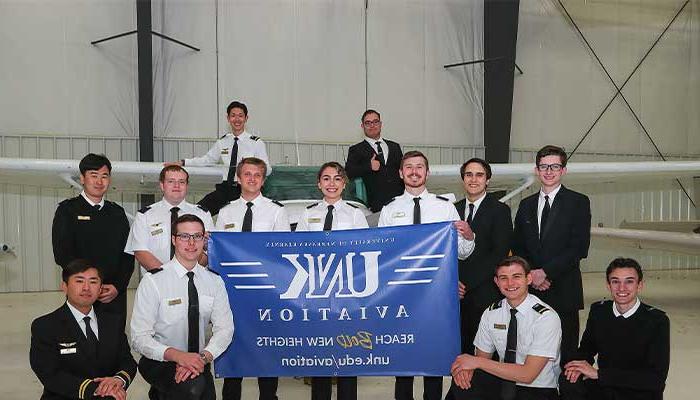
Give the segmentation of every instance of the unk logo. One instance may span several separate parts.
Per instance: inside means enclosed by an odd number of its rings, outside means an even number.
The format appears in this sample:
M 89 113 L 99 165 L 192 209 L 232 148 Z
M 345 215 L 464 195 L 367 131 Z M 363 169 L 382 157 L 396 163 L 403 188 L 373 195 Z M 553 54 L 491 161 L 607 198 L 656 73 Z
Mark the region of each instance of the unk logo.
M 295 274 L 286 291 L 280 295 L 280 299 L 298 299 L 302 294 L 307 298 L 328 298 L 332 296 L 340 298 L 362 298 L 370 296 L 377 291 L 379 284 L 379 257 L 382 251 L 368 251 L 359 253 L 351 252 L 339 255 L 335 253 L 325 254 L 282 254 L 281 256 L 295 268 Z

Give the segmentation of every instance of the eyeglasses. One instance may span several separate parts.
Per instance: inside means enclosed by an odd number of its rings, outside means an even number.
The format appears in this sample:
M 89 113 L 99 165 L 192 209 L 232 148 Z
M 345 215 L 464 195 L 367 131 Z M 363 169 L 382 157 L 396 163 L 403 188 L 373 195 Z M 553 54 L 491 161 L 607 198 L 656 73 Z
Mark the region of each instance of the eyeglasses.
M 543 172 L 548 170 L 548 169 L 554 172 L 558 172 L 559 171 L 563 168 L 562 164 L 540 164 L 536 166 L 538 170 Z
M 184 242 L 188 242 L 190 240 L 194 240 L 195 242 L 199 242 L 203 240 L 205 236 L 203 233 L 196 233 L 192 234 L 184 233 L 178 233 L 174 235 L 179 240 Z
M 376 126 L 381 124 L 381 121 L 379 120 L 368 120 L 363 122 L 363 125 L 368 126 Z
M 470 178 L 474 177 L 479 178 L 483 178 L 487 175 L 483 172 L 478 172 L 474 173 L 470 172 L 465 172 L 464 175 L 464 177 Z

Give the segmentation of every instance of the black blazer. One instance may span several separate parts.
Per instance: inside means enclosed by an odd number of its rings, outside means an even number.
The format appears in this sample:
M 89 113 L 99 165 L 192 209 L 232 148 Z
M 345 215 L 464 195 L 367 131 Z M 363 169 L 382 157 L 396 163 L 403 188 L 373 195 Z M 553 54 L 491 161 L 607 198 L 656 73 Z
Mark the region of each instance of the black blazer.
M 51 313 L 35 319 L 31 327 L 30 365 L 45 388 L 40 400 L 58 400 L 91 399 L 98 384 L 91 378 L 121 376 L 127 383 L 127 387 L 132 382 L 136 372 L 137 366 L 131 354 L 127 339 L 118 317 L 110 313 L 101 313 L 96 309 L 99 341 L 97 357 L 88 355 L 84 350 L 87 345 L 87 340 L 80 327 L 66 304 Z
M 349 179 L 362 178 L 367 191 L 368 199 L 368 204 L 372 212 L 379 212 L 383 206 L 392 200 L 393 198 L 402 194 L 404 190 L 404 185 L 402 180 L 399 175 L 400 164 L 403 154 L 399 144 L 390 140 L 382 139 L 387 145 L 389 149 L 388 160 L 386 160 L 386 165 L 382 166 L 378 171 L 372 171 L 370 162 L 372 157 L 376 152 L 374 148 L 365 140 L 350 147 L 348 153 L 345 168 Z
M 587 196 L 562 186 L 554 200 L 541 240 L 538 233 L 538 225 L 537 210 L 539 191 L 521 201 L 516 216 L 514 226 L 514 237 L 512 249 L 515 254 L 529 261 L 533 269 L 543 268 L 552 286 L 544 292 L 531 289 L 531 292 L 560 312 L 574 311 L 583 309 L 583 294 L 580 267 L 580 260 L 587 257 L 590 243 L 590 227 L 591 221 L 590 202 Z
M 467 296 L 474 296 L 475 302 L 480 308 L 484 308 L 500 297 L 499 292 L 493 280 L 495 265 L 507 256 L 510 249 L 513 230 L 510 207 L 500 201 L 493 194 L 487 193 L 473 218 L 471 227 L 475 234 L 475 249 L 467 259 L 459 261 L 459 278 L 467 287 Z M 463 199 L 455 204 L 462 220 L 468 215 L 467 200 Z

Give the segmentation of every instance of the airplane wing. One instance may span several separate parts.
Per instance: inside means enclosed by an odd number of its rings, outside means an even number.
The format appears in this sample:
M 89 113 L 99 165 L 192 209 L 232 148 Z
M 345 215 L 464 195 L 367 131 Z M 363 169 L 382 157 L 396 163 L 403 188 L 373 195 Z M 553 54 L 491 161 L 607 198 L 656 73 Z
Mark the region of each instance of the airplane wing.
M 596 247 L 600 247 L 616 249 L 620 246 L 630 247 L 638 249 L 670 251 L 693 255 L 700 255 L 700 234 L 629 229 L 591 227 L 591 232 L 593 243 Z

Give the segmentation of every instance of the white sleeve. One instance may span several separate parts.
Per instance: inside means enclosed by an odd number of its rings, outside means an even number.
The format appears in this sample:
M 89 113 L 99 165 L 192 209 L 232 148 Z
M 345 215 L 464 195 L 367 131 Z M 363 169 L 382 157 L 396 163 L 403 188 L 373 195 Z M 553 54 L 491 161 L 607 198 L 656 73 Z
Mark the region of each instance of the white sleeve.
M 157 361 L 164 361 L 164 354 L 168 347 L 160 343 L 154 339 L 155 331 L 155 326 L 158 314 L 160 302 L 160 295 L 155 284 L 152 280 L 150 276 L 146 275 L 141 281 L 136 292 L 130 326 L 131 343 L 133 350 L 141 354 L 150 359 Z
M 308 209 L 305 209 L 303 212 L 299 221 L 297 224 L 295 231 L 298 232 L 304 232 L 309 231 L 308 220 Z
M 468 240 L 463 237 L 458 233 L 457 235 L 458 237 L 458 259 L 464 260 L 470 256 L 473 251 L 475 247 L 475 240 Z M 458 212 L 456 208 L 453 204 L 450 204 L 449 220 L 453 221 L 457 221 L 461 220 Z
M 391 226 L 389 213 L 390 214 L 389 208 L 385 205 L 381 210 L 380 215 L 378 222 L 378 227 L 382 227 Z
M 203 166 L 217 164 L 221 161 L 221 140 L 222 139 L 218 140 L 204 156 L 185 159 L 185 166 Z
M 493 339 L 489 333 L 489 323 L 486 315 L 488 310 L 487 308 L 482 314 L 474 341 L 473 345 L 480 350 L 487 353 L 494 353 L 496 350 Z
M 367 220 L 363 212 L 359 209 L 354 209 L 354 212 L 353 217 L 354 215 L 353 228 L 356 229 L 360 229 L 367 228 L 369 227 L 367 221 Z
M 256 157 L 264 161 L 267 167 L 266 176 L 268 176 L 272 173 L 272 169 L 266 149 L 266 146 L 263 140 L 259 139 L 256 143 L 255 156 Z
M 212 327 L 212 336 L 204 349 L 211 353 L 215 359 L 219 357 L 228 347 L 232 340 L 234 331 L 234 326 L 232 314 L 230 307 L 228 295 L 223 281 L 220 277 L 216 277 L 216 290 L 211 317 Z
M 291 231 L 289 221 L 288 215 L 286 210 L 284 207 L 280 207 L 280 210 L 277 212 L 273 228 L 274 231 L 288 232 Z
M 124 252 L 133 255 L 135 251 L 150 251 L 148 245 L 150 233 L 149 232 L 147 221 L 145 214 L 138 212 L 135 217 L 129 233 L 128 239 L 125 247 Z
M 552 310 L 544 312 L 540 318 L 533 324 L 533 340 L 527 352 L 528 355 L 545 357 L 555 360 L 559 352 L 562 334 L 560 320 L 557 314 Z
M 202 219 L 204 223 L 205 231 L 209 232 L 215 229 L 214 223 L 211 215 L 209 211 L 205 211 L 203 215 Z

